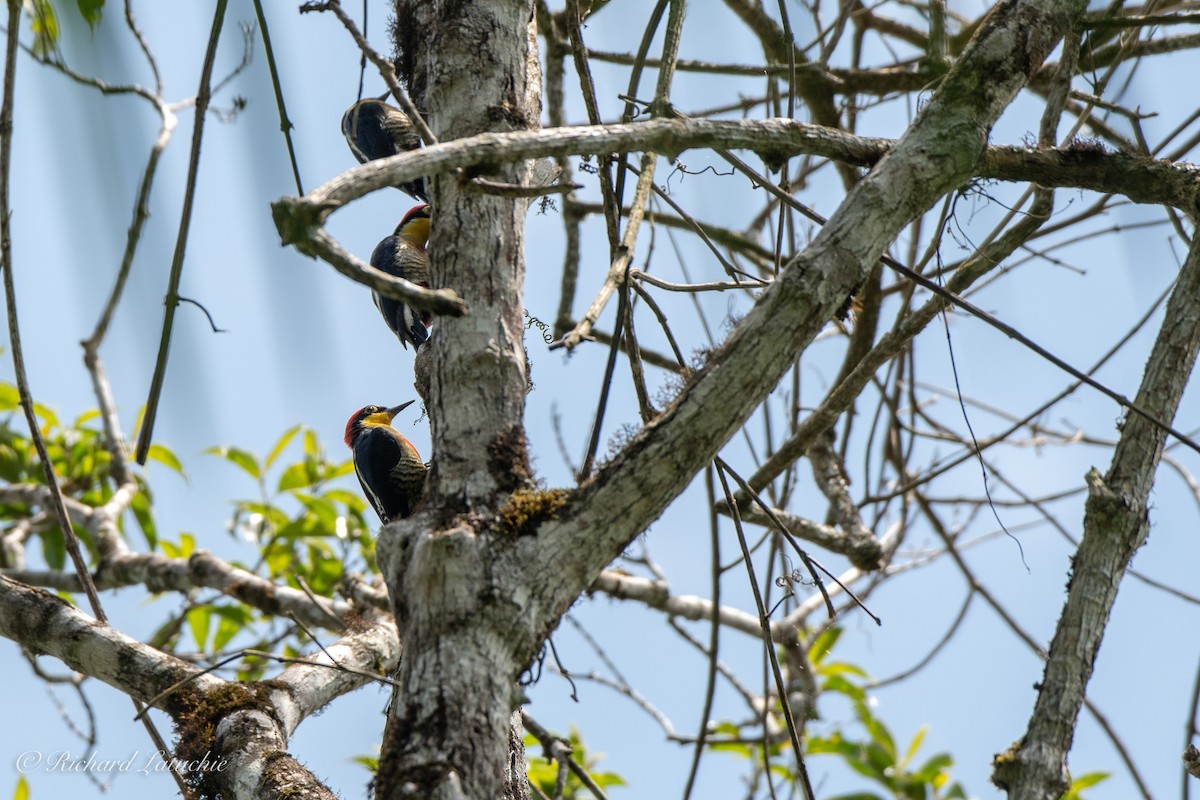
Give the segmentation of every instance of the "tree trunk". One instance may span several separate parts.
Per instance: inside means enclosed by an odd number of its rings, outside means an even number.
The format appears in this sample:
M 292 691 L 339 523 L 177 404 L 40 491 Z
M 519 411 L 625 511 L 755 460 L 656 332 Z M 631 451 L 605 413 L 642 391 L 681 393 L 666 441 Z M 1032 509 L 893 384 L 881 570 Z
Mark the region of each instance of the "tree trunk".
M 377 784 L 378 798 L 497 798 L 505 795 L 510 720 L 518 693 L 515 679 L 532 649 L 529 636 L 512 635 L 526 626 L 495 607 L 493 589 L 505 581 L 493 573 L 495 540 L 483 527 L 506 497 L 530 478 L 523 423 L 526 376 L 523 311 L 525 201 L 480 193 L 466 179 L 480 175 L 508 184 L 525 184 L 530 168 L 521 162 L 481 170 L 459 180 L 443 175 L 432 183 L 432 223 L 429 247 L 432 287 L 453 287 L 469 305 L 467 317 L 440 317 L 431 336 L 431 388 L 427 406 L 434 438 L 425 512 L 384 529 L 379 540 L 380 563 L 391 593 L 405 651 L 398 677 L 400 687 L 385 733 Z M 433 4 L 417 0 L 397 0 L 395 28 L 399 70 L 438 139 L 449 140 L 484 132 L 532 129 L 539 125 L 541 90 L 532 3 L 507 0 Z

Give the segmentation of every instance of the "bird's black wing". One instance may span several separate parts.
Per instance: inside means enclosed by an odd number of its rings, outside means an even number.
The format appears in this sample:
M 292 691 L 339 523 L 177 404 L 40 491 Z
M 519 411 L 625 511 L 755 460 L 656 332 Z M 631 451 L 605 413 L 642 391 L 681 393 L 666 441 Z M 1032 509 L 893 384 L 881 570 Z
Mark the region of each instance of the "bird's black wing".
M 342 123 L 342 131 L 353 154 L 360 163 L 395 155 L 399 152 L 396 143 L 384 125 L 386 111 L 384 104 L 372 101 L 361 101 L 353 106 L 347 111 Z
M 399 338 L 407 350 L 408 335 L 412 333 L 405 318 L 405 307 L 403 303 L 373 291 L 372 298 L 390 330 Z M 397 264 L 396 250 L 401 241 L 397 235 L 390 235 L 379 242 L 372 254 L 370 261 L 371 266 L 394 277 L 403 278 L 403 274 Z M 413 337 L 413 341 L 423 343 L 424 339 L 420 340 Z
M 354 441 L 353 460 L 356 473 L 364 493 L 384 524 L 408 512 L 407 500 L 395 484 L 391 471 L 402 455 L 400 443 L 383 428 L 365 428 Z
M 414 348 L 418 349 L 429 341 L 429 332 L 421 320 L 419 311 L 415 308 L 411 310 L 411 316 L 412 322 L 408 329 L 409 333 L 414 344 Z

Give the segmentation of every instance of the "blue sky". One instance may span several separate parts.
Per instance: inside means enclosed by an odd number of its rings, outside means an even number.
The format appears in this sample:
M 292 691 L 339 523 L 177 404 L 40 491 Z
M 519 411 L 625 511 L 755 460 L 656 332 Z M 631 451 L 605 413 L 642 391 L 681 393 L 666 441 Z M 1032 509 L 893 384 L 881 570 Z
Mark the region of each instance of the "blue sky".
M 188 481 L 150 464 L 160 528 L 168 539 L 185 530 L 225 557 L 252 560 L 252 550 L 226 533 L 232 499 L 253 496 L 256 487 L 202 449 L 225 443 L 264 453 L 284 429 L 301 422 L 315 429 L 330 454 L 342 459 L 341 432 L 350 413 L 366 403 L 396 404 L 412 397 L 410 359 L 371 308 L 368 291 L 278 243 L 268 203 L 294 190 L 261 44 L 255 40 L 253 62 L 214 103 L 228 108 L 236 95 L 248 103 L 231 123 L 209 119 L 181 294 L 203 303 L 225 333 L 214 334 L 194 307 L 180 307 L 155 438 L 184 458 Z M 34 396 L 70 419 L 95 405 L 78 342 L 90 333 L 118 265 L 140 170 L 158 127 L 152 111 L 136 97 L 104 97 L 22 57 L 18 68 L 13 219 L 18 301 Z M 878 693 L 879 713 L 902 741 L 930 723 L 923 755 L 949 749 L 959 762 L 954 774 L 978 798 L 999 795 L 986 781 L 991 759 L 1024 731 L 1041 665 L 976 597 L 964 632 L 916 678 Z M 976 301 L 1079 367 L 1089 365 L 1142 313 L 1172 278 L 1183 253 L 1161 226 L 1087 244 L 1064 257 L 1087 273 L 1034 261 L 987 289 Z M 1128 581 L 1097 665 L 1093 694 L 1145 771 L 1156 797 L 1175 791 L 1187 692 L 1198 653 L 1194 638 L 1171 634 L 1195 626 L 1194 608 Z M 331 15 L 297 15 L 295 4 L 268 4 L 267 13 L 307 190 L 355 164 L 339 133 L 340 115 L 357 96 L 358 52 Z M 180 211 L 193 116 L 184 110 L 155 185 L 149 221 L 126 296 L 102 351 L 127 435 L 146 394 L 158 341 L 162 303 Z M 679 793 L 691 751 L 665 743 L 657 724 L 610 690 L 584 681 L 575 704 L 561 678 L 547 674 L 531 692 L 530 713 L 553 730 L 577 724 L 590 748 L 608 754 L 601 767 L 621 773 L 632 786 L 613 797 Z M 654 616 L 633 605 L 593 597 L 572 610 L 637 688 L 688 734 L 697 726 L 705 663 Z M 869 600 L 883 627 L 852 615 L 840 654 L 881 679 L 913 664 L 941 637 L 963 597 L 962 579 L 945 560 L 887 584 Z M 606 349 L 585 345 L 569 358 L 546 349 L 535 333 L 527 338 L 536 386 L 529 399 L 529 430 L 539 475 L 551 485 L 571 484 L 551 420 L 557 416 L 572 460 L 583 452 Z M 1014 543 L 996 536 L 967 553 L 978 574 L 1037 639 L 1048 642 L 1063 596 L 1069 550 L 1058 535 L 1043 525 L 1021 536 L 1027 569 Z M 949 323 L 963 392 L 1021 415 L 1060 389 L 1066 377 L 979 322 L 952 314 Z M 299 729 L 290 751 L 347 797 L 359 796 L 369 776 L 349 758 L 370 752 L 382 729 L 383 693 L 370 687 L 339 701 Z M 16 724 L 0 728 L 0 792 L 15 784 L 19 753 L 83 750 L 12 643 L 0 644 L 8 678 L 2 696 Z M 631 550 L 648 547 L 679 593 L 709 593 L 704 487 L 697 483 Z M 1197 556 L 1195 503 L 1176 474 L 1163 472 L 1155 490 L 1152 534 L 1134 567 L 1187 588 Z M 136 8 L 173 101 L 194 93 L 209 20 L 207 5 Z M 114 10 L 93 34 L 64 8 L 63 55 L 75 69 L 114 82 L 150 80 Z M 1088 466 L 1107 467 L 1107 449 L 1047 446 L 998 452 L 1004 473 L 1035 493 L 1079 486 Z M 747 180 L 708 173 L 673 177 L 672 190 L 700 218 L 743 228 L 759 203 Z M 554 320 L 562 249 L 561 220 L 555 211 L 529 217 L 527 307 L 533 317 Z M 753 64 L 762 54 L 717 5 L 692 3 L 683 44 L 683 57 Z M 363 258 L 413 203 L 398 192 L 382 190 L 333 216 L 331 232 Z M 151 749 L 126 697 L 90 683 L 100 727 L 99 758 L 122 760 Z M 1077 735 L 1072 770 L 1117 772 L 1090 797 L 1127 797 L 1132 789 L 1095 724 L 1085 718 Z M 148 599 L 136 587 L 104 596 L 113 624 L 132 635 L 147 637 L 179 598 Z M 1119 409 L 1083 389 L 1049 414 L 1046 422 L 1113 438 Z M 645 13 L 638 2 L 615 0 L 584 29 L 596 50 L 625 50 Z M 681 73 L 673 98 L 685 112 L 762 88 L 760 83 Z M 1144 110 L 1196 107 L 1196 86 L 1173 86 L 1167 98 L 1151 64 L 1134 78 Z M 818 343 L 804 361 L 802 398 L 814 402 L 836 373 L 841 343 Z M 948 388 L 953 383 L 943 329 L 937 322 L 919 339 L 923 380 Z M 698 797 L 738 793 L 744 762 L 718 753 L 706 759 Z M 996 201 L 965 197 L 958 208 L 964 238 L 998 220 L 1011 187 L 985 186 Z M 1151 338 L 1142 334 L 1098 376 L 1132 396 Z M 753 687 L 761 680 L 761 645 L 740 633 L 726 632 L 721 653 Z M 35 770 L 29 774 L 34 796 L 99 796 L 85 777 Z M 607 269 L 606 245 L 594 225 L 587 230 L 579 311 Z M 993 143 L 1018 143 L 1037 125 L 1035 104 L 1021 99 L 995 127 Z M 555 638 L 564 663 L 577 675 L 602 667 L 583 639 L 566 625 Z M 216 73 L 228 72 L 241 53 L 236 23 L 254 19 L 251 5 L 231 2 Z M 605 119 L 617 118 L 625 71 L 603 67 L 595 71 Z M 690 299 L 662 299 L 691 348 L 704 343 Z M 862 786 L 818 758 L 809 765 L 822 796 Z M 605 436 L 638 417 L 627 380 L 618 381 Z M 905 123 L 903 108 L 866 114 L 861 133 L 896 137 Z M 722 317 L 745 309 L 746 299 L 715 294 L 700 300 L 719 337 Z M 117 792 L 170 792 L 166 775 L 117 775 Z M 704 250 L 679 237 L 692 277 L 714 279 L 720 269 Z M 656 259 L 669 279 L 680 280 L 665 230 L 653 237 Z M 979 493 L 979 472 L 965 469 L 938 492 Z M 387 3 L 372 0 L 370 39 L 383 51 Z M 747 474 L 754 468 L 747 445 L 737 436 L 723 455 Z M 752 608 L 742 576 L 730 573 L 723 600 Z M 397 423 L 428 454 L 427 427 L 411 412 Z M 1109 222 L 1125 226 L 1158 214 L 1127 205 L 1110 213 Z M 1055 506 L 1073 534 L 1080 530 L 1080 497 Z M 827 215 L 841 198 L 831 188 L 804 198 Z M 1062 191 L 1057 213 L 1068 214 L 1091 201 L 1078 192 Z M 722 164 L 707 153 L 681 155 L 691 173 Z M 981 438 L 1004 424 L 978 409 L 971 418 Z M 942 396 L 933 412 L 962 428 L 954 399 Z M 1151 142 L 1176 123 L 1169 117 L 1144 121 Z M 1176 424 L 1194 429 L 1197 401 L 1189 396 Z M 810 489 L 795 506 L 822 518 L 824 509 Z M 905 551 L 935 546 L 931 532 L 917 530 Z M 1196 69 L 1194 54 L 1173 55 L 1174 71 Z M 1030 518 L 1026 512 L 1000 510 L 1009 528 Z M 722 693 L 717 713 L 738 714 L 733 698 Z M 834 704 L 821 710 L 830 723 L 848 714 Z M 382 81 L 368 74 L 366 93 L 379 94 Z M 583 122 L 582 109 L 572 100 L 571 122 Z M 725 561 L 737 546 L 727 530 Z M 946 260 L 964 256 L 947 243 Z M 639 260 L 652 244 L 644 231 Z

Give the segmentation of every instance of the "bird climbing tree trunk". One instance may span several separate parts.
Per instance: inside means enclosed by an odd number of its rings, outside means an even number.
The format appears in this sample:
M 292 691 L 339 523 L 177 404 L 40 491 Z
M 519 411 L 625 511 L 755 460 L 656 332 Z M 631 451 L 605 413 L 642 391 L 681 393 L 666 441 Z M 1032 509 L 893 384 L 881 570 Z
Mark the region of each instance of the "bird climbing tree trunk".
M 500 797 L 509 747 L 508 720 L 515 706 L 516 676 L 532 649 L 527 637 L 515 644 L 508 633 L 523 626 L 493 608 L 500 582 L 491 574 L 498 560 L 485 522 L 508 496 L 531 477 L 523 427 L 527 373 L 523 343 L 524 200 L 481 192 L 467 181 L 445 174 L 432 180 L 433 227 L 428 247 L 433 287 L 454 287 L 471 308 L 467 317 L 439 319 L 430 342 L 430 388 L 426 402 L 433 443 L 425 512 L 384 530 L 380 537 L 381 565 L 392 596 L 405 650 L 399 677 L 401 687 L 381 746 L 378 797 Z M 520 131 L 540 125 L 540 73 L 531 2 L 507 0 L 442 4 L 397 0 L 395 36 L 401 75 L 438 139 L 449 140 L 489 131 Z M 476 173 L 501 184 L 525 184 L 529 169 L 519 162 L 495 165 Z M 523 759 L 517 759 L 516 775 L 523 781 Z
M 1189 602 L 1189 595 L 1129 567 L 1153 520 L 1150 494 L 1160 461 L 1194 483 L 1166 435 L 1200 453 L 1196 439 L 1171 428 L 1200 348 L 1200 252 L 1195 120 L 1151 122 L 1125 98 L 1143 58 L 1195 51 L 1187 0 L 1085 12 L 1085 0 L 998 0 L 974 20 L 947 14 L 944 0 L 874 4 L 805 3 L 803 29 L 788 21 L 794 3 L 564 0 L 394 0 L 395 72 L 338 0 L 309 0 L 299 10 L 335 16 L 381 73 L 404 112 L 365 98 L 342 117 L 356 166 L 304 193 L 279 71 L 269 59 L 298 195 L 272 204 L 281 240 L 378 292 L 387 324 L 409 344 L 390 357 L 356 326 L 352 349 L 280 347 L 280 386 L 292 410 L 338 426 L 369 383 L 336 375 L 408 375 L 408 357 L 432 430 L 431 469 L 390 423 L 398 407 L 365 406 L 346 428 L 356 471 L 383 524 L 376 549 L 370 509 L 344 487 L 347 468 L 324 455 L 317 428 L 290 427 L 262 460 L 234 445 L 209 450 L 254 479 L 257 499 L 235 501 L 231 529 L 247 542 L 160 536 L 147 474 L 130 464 L 115 393 L 100 358 L 145 235 L 153 178 L 181 109 L 196 108 L 192 154 L 198 154 L 225 3 L 218 1 L 198 100 L 166 100 L 148 40 L 124 15 L 158 87 L 111 85 L 68 70 L 43 10 L 10 0 L 0 144 L 0 251 L 15 385 L 1 377 L 0 464 L 0 635 L 134 698 L 158 755 L 172 748 L 174 776 L 184 796 L 263 800 L 334 795 L 287 747 L 301 722 L 366 683 L 396 675 L 375 787 L 379 798 L 527 799 L 521 719 L 567 772 L 563 747 L 523 712 L 521 681 L 567 610 L 593 592 L 639 603 L 674 620 L 711 620 L 706 699 L 684 796 L 691 794 L 704 752 L 748 741 L 748 793 L 775 796 L 782 768 L 796 797 L 813 798 L 804 753 L 853 755 L 893 739 L 857 682 L 824 687 L 820 666 L 845 674 L 846 650 L 826 659 L 844 624 L 815 619 L 822 606 L 866 604 L 885 581 L 947 556 L 967 580 L 959 618 L 907 677 L 929 668 L 981 597 L 1025 647 L 1047 661 L 1027 731 L 1009 748 L 1010 732 L 965 756 L 977 765 L 1000 746 L 992 781 L 1019 800 L 1056 800 L 1098 780 L 1072 749 L 1082 708 L 1096 715 L 1141 791 L 1152 792 L 1086 691 L 1125 574 Z M 39 158 L 14 158 L 12 132 L 38 110 L 13 115 L 19 46 L 55 73 L 30 99 L 52 97 L 64 76 L 90 91 L 150 101 L 161 123 L 135 203 L 111 293 L 83 350 L 98 409 L 67 425 L 32 393 L 19 341 L 17 276 L 90 294 L 99 253 L 59 272 L 55 249 L 80 237 L 39 235 L 13 250 L 9 217 L 51 225 L 72 215 L 36 207 Z M 987 586 L 996 574 L 1025 602 L 1046 583 L 1014 585 L 1008 560 L 977 571 L 979 531 L 1013 502 L 1071 539 L 1061 516 L 1075 492 L 1045 483 L 1046 467 L 1010 483 L 991 445 L 1099 447 L 1104 438 L 1048 422 L 1085 383 L 1128 409 L 1107 473 L 1089 472 L 1081 544 L 1039 546 L 1039 561 L 1071 555 L 1067 600 L 1048 651 Z M 1096 262 L 1095 241 L 1120 234 L 1122 246 L 1169 224 L 1191 244 L 1134 404 L 1091 376 L 1156 318 L 1149 312 L 1086 374 L 980 307 L 1058 326 L 1077 355 L 1099 345 L 1083 317 L 1106 334 L 1130 303 L 1097 303 L 1041 269 L 999 296 L 1022 264 Z M 571 386 L 542 377 L 530 409 L 567 398 L 566 432 L 591 430 L 585 454 L 561 472 L 568 489 L 546 489 L 533 476 L 524 431 L 530 371 L 524 344 L 525 221 L 531 185 L 547 181 L 531 159 L 559 159 L 564 255 L 552 349 L 611 347 L 596 403 L 578 401 L 589 354 L 570 362 Z M 711 599 L 674 593 L 651 557 L 622 557 L 670 505 L 673 521 L 697 518 L 683 491 L 710 464 Z M 1027 415 L 1011 412 L 1045 389 L 1037 373 L 982 357 L 966 324 L 943 326 L 959 354 L 916 341 L 952 302 L 1079 380 Z M 332 237 L 325 220 L 368 193 L 403 186 L 432 204 L 431 232 L 418 211 L 372 255 Z M 237 262 L 236 276 L 262 285 L 261 303 L 235 303 L 254 318 L 253 340 L 285 342 L 312 318 L 289 276 Z M 871 778 L 904 796 L 961 795 L 946 754 L 872 764 Z M 148 645 L 112 627 L 99 597 L 124 587 L 178 597 Z M 972 692 L 968 707 L 946 682 L 929 710 L 975 721 L 1009 704 L 1002 691 L 1035 679 L 1006 660 L 993 692 Z M 771 684 L 758 690 L 731 672 L 719 686 L 722 628 L 758 635 Z M 793 532 L 849 562 L 842 579 L 801 595 Z M 851 699 L 870 741 L 851 742 L 836 721 L 805 727 L 823 691 Z M 989 146 L 993 126 L 1018 95 L 1046 97 L 1036 144 L 1020 145 L 1021 109 Z M 298 108 L 332 134 L 333 79 L 353 63 L 329 47 L 329 93 L 307 91 Z M 281 412 L 238 376 L 235 436 Z M 68 197 L 87 197 L 88 150 L 46 143 L 27 152 L 75 158 Z M 230 193 L 201 225 L 222 235 L 190 238 L 201 255 L 228 249 Z M 34 314 L 45 368 L 59 369 L 51 338 L 77 338 L 61 315 Z M 979 405 L 957 373 L 969 361 L 1007 399 Z M 662 241 L 687 228 L 697 240 L 674 250 L 685 284 L 664 277 Z M 1096 204 L 1051 216 L 1059 186 L 1101 193 Z M 143 454 L 182 476 L 183 464 L 144 427 Z M 907 628 L 885 634 L 892 667 L 920 643 Z M 1006 209 L 995 225 L 955 210 L 961 199 Z M 1150 216 L 1101 221 L 1127 201 L 1167 206 Z M 418 129 L 426 146 L 368 125 L 372 115 Z M 364 213 L 347 241 L 369 242 L 391 230 Z M 203 270 L 214 311 L 239 286 Z M 714 492 L 745 463 L 757 466 L 736 498 Z M 745 565 L 754 611 L 724 592 Z M 830 324 L 853 293 L 863 304 L 846 330 Z M 975 436 L 974 408 L 1000 421 L 1003 433 Z M 897 139 L 860 136 L 903 117 L 908 126 Z M 958 465 L 982 470 L 981 492 L 962 489 Z M 550 130 L 539 131 L 543 45 Z M 168 312 L 177 304 L 181 248 L 166 293 Z M 42 588 L 88 596 L 92 615 Z M 939 615 L 951 605 L 941 590 L 918 597 Z M 826 523 L 807 513 L 818 491 L 830 502 Z M 588 125 L 566 126 L 572 102 L 586 104 Z M 611 459 L 596 459 L 600 437 L 617 429 Z M 922 388 L 949 365 L 954 389 Z M 769 528 L 752 551 L 741 522 Z M 153 725 L 160 711 L 174 719 L 174 742 Z M 634 657 L 645 634 L 615 631 Z M 957 394 L 951 418 L 926 401 Z M 734 172 L 672 159 L 683 150 Z M 732 563 L 722 539 L 735 531 L 741 556 Z M 331 352 L 344 357 L 329 371 L 309 368 Z M 389 592 L 356 572 L 378 566 Z M 285 466 L 277 456 L 303 446 L 303 461 Z M 827 196 L 831 165 L 847 191 Z M 64 120 L 90 102 L 58 102 Z M 267 175 L 270 151 L 248 138 Z M 614 74 L 630 79 L 623 96 L 609 88 Z M 948 263 L 951 240 L 973 252 Z M 10 424 L 22 406 L 29 437 Z M 196 546 L 226 546 L 237 562 Z M 1055 68 L 1042 63 L 1066 36 Z M 38 680 L 64 681 L 35 664 Z M 616 427 L 638 414 L 640 431 Z M 529 309 L 550 309 L 540 290 Z M 709 325 L 721 305 L 728 326 Z
M 439 319 L 432 337 L 432 386 L 428 406 L 434 434 L 426 511 L 383 530 L 379 548 L 404 647 L 398 690 L 382 749 L 377 787 L 380 797 L 502 797 L 509 757 L 506 730 L 518 696 L 516 679 L 563 613 L 604 567 L 659 515 L 741 425 L 875 265 L 882 252 L 906 224 L 974 175 L 994 122 L 1084 8 L 1078 0 L 1018 0 L 999 4 L 911 126 L 888 155 L 856 185 L 807 249 L 791 262 L 668 408 L 572 494 L 555 519 L 530 530 L 499 531 L 496 512 L 529 475 L 521 423 L 527 374 L 522 344 L 523 202 L 482 193 L 463 176 L 438 175 L 432 186 L 431 283 L 459 291 L 471 311 L 461 319 Z M 435 4 L 397 0 L 399 70 L 438 138 L 451 139 L 491 130 L 533 128 L 539 117 L 538 75 L 531 3 L 493 2 Z M 528 168 L 498 163 L 484 170 L 490 180 L 522 184 Z

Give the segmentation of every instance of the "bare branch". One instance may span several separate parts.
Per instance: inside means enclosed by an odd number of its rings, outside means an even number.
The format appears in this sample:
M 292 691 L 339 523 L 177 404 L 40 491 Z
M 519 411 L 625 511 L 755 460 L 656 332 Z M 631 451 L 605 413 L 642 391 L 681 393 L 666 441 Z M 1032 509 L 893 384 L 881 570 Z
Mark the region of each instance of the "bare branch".
M 1089 493 L 1084 521 L 1084 534 L 1073 562 L 1073 575 L 1064 609 L 1048 652 L 1046 670 L 1027 732 L 1018 747 L 994 764 L 993 780 L 1013 797 L 1057 799 L 1067 787 L 1066 759 L 1072 740 L 1077 716 L 1120 582 L 1129 562 L 1147 535 L 1149 494 L 1165 440 L 1165 433 L 1144 419 L 1131 415 L 1125 422 L 1109 471 L 1103 477 L 1093 468 L 1086 477 Z M 1163 418 L 1172 419 L 1200 347 L 1200 243 L 1193 243 L 1167 307 L 1165 320 L 1150 356 L 1136 401 Z

